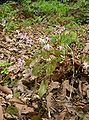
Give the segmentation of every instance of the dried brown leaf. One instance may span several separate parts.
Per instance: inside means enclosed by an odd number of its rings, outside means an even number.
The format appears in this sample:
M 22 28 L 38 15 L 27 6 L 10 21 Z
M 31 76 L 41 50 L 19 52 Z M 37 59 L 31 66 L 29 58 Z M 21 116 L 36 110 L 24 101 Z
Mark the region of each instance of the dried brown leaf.
M 12 40 L 8 37 L 10 36 L 5 36 L 5 38 L 7 42 L 11 42 Z
M 88 98 L 89 98 L 89 87 L 88 82 L 86 86 L 86 84 L 83 84 L 83 89 L 82 87 L 83 92 L 85 92 L 86 93 Z
M 89 43 L 86 43 L 86 44 L 83 50 L 83 53 L 89 53 Z
M 14 103 L 23 104 L 23 103 L 20 99 L 13 97 L 15 98 L 10 99 L 9 102 Z
M 74 90 L 74 87 L 69 84 L 69 80 L 65 80 L 63 83 L 63 95 L 66 96 L 66 90 L 70 91 L 71 94 Z
M 54 82 L 52 81 L 49 86 L 49 88 L 48 92 L 51 92 L 52 90 L 57 88 L 57 90 L 60 86 L 60 83 L 58 82 Z
M 31 107 L 27 107 L 29 106 L 17 103 L 14 103 L 14 104 L 18 110 L 19 111 L 22 113 L 26 114 L 30 112 L 34 112 L 34 109 Z
M 87 91 L 87 96 L 89 99 L 89 88 Z
M 81 94 L 82 92 L 82 83 L 83 82 L 79 81 L 79 90 Z
M 61 112 L 57 119 L 58 120 L 64 120 L 66 112 L 64 111 L 62 112 Z
M 82 89 L 85 93 L 89 87 L 89 85 L 85 84 L 84 83 Z
M 5 93 L 8 94 L 12 94 L 12 93 L 11 89 L 5 86 L 0 85 L 0 90 Z
M 2 107 L 0 104 L 0 120 L 4 120 Z
M 84 120 L 89 120 L 89 112 L 86 114 L 85 115 L 83 119 Z

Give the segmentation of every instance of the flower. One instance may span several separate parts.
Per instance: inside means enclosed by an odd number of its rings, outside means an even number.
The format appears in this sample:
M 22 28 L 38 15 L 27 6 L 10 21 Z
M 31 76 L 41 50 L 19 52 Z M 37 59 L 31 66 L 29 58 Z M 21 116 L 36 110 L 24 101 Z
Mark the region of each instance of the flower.
M 42 38 L 39 38 L 39 42 L 42 44 L 46 44 L 47 42 L 47 40 Z
M 87 69 L 89 68 L 89 63 L 84 61 L 83 66 L 86 70 Z
M 45 44 L 43 48 L 49 51 L 51 47 L 52 48 L 53 47 L 49 44 L 46 44 L 46 46 Z

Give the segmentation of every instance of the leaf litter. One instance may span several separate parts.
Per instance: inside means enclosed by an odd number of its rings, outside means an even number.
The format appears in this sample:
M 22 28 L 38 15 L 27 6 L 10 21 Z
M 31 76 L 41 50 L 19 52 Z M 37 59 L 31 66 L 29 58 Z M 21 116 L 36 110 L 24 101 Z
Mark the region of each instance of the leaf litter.
M 76 47 L 74 47 L 76 52 L 76 57 L 74 62 L 74 66 L 76 70 L 76 74 L 74 79 L 73 77 L 73 73 L 71 70 L 72 63 L 71 60 L 70 55 L 66 57 L 65 61 L 57 64 L 56 69 L 53 70 L 53 72 L 54 73 L 42 80 L 43 76 L 38 77 L 32 74 L 32 70 L 31 67 L 34 66 L 39 59 L 36 59 L 36 61 L 33 61 L 30 59 L 33 55 L 31 51 L 33 46 L 34 46 L 34 48 L 40 45 L 40 44 L 44 46 L 45 51 L 47 50 L 49 51 L 52 47 L 49 43 L 50 40 L 52 35 L 56 35 L 64 31 L 65 31 L 65 27 L 59 25 L 52 27 L 49 33 L 46 31 L 49 26 L 45 24 L 40 23 L 42 24 L 37 24 L 30 26 L 26 28 L 22 28 L 14 31 L 10 34 L 8 36 L 5 32 L 0 32 L 0 61 L 3 61 L 0 66 L 0 71 L 4 70 L 3 62 L 5 66 L 8 71 L 8 74 L 2 73 L 4 74 L 0 74 L 0 112 L 1 120 L 7 119 L 20 120 L 83 120 L 88 120 L 89 116 L 89 84 L 88 86 L 89 78 L 89 71 L 88 73 L 89 66 L 89 62 L 87 62 L 81 63 L 77 58 L 77 54 L 78 52 Z M 83 50 L 82 50 L 84 55 L 89 53 L 89 45 L 86 41 L 86 44 Z M 55 55 L 51 55 L 51 59 L 55 58 Z M 49 73 L 51 73 L 50 69 L 48 69 Z M 47 61 L 50 62 L 50 61 L 47 57 Z M 70 65 L 70 69 L 68 71 L 68 69 Z M 8 59 L 8 63 L 6 62 Z M 63 46 L 60 47 L 63 48 Z M 43 72 L 45 75 L 44 71 Z

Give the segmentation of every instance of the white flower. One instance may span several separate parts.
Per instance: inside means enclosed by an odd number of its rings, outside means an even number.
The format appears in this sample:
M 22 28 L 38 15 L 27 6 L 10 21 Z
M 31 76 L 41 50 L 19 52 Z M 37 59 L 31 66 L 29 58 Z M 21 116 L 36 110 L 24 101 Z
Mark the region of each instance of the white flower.
M 6 96 L 6 99 L 10 99 L 14 96 L 11 94 L 10 94 Z
M 2 19 L 2 25 L 5 26 L 6 22 L 6 20 L 4 19 Z
M 58 49 L 61 50 L 65 47 L 62 46 L 58 46 Z
M 42 44 L 48 43 L 47 42 L 47 40 L 42 38 L 39 38 L 39 42 Z
M 16 32 L 18 35 L 20 31 L 18 30 L 16 30 Z
M 51 58 L 46 59 L 47 62 L 50 62 L 51 60 Z
M 51 47 L 52 48 L 53 47 L 49 44 L 46 45 L 45 44 L 43 48 L 49 51 Z
M 84 61 L 84 63 L 83 64 L 85 69 L 89 68 L 89 63 Z

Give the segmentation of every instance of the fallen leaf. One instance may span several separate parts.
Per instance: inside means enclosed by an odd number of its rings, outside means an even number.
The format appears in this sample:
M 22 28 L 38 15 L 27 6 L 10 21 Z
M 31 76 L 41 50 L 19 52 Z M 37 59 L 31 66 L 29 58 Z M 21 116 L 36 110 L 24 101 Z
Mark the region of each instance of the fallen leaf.
M 51 115 L 50 112 L 51 114 L 52 103 L 52 99 L 53 93 L 49 93 L 46 98 L 47 102 L 48 115 L 49 119 L 51 119 Z
M 52 81 L 49 86 L 48 92 L 50 92 L 54 89 L 58 89 L 60 87 L 60 83 L 58 82 L 56 82 Z
M 83 120 L 89 120 L 89 111 L 86 115 L 85 113 Z
M 23 103 L 20 99 L 13 97 L 15 98 L 10 99 L 9 102 L 14 103 L 23 104 Z
M 64 120 L 66 112 L 64 111 L 62 112 L 61 112 L 57 119 L 58 120 Z
M 79 90 L 81 94 L 82 92 L 82 83 L 83 82 L 79 81 Z
M 5 86 L 0 85 L 0 90 L 5 93 L 8 94 L 12 94 L 12 93 L 11 89 Z
M 74 87 L 69 84 L 69 80 L 65 80 L 63 83 L 63 95 L 66 96 L 66 90 L 70 91 L 70 95 L 74 90 Z
M 83 50 L 83 53 L 88 53 L 89 51 L 89 43 L 86 43 L 86 44 Z
M 21 80 L 17 82 L 17 90 L 21 91 L 23 94 L 24 90 L 24 86 Z
M 4 120 L 2 107 L 0 104 L 0 120 Z
M 87 91 L 87 98 L 89 98 L 89 88 Z
M 87 98 L 89 98 L 89 87 L 88 82 L 87 84 L 83 84 L 83 90 L 82 88 L 83 92 L 85 92 L 87 94 Z
M 17 103 L 14 103 L 14 104 L 18 110 L 20 112 L 26 114 L 30 112 L 34 112 L 34 109 L 31 107 L 27 107 L 29 106 Z
M 41 120 L 40 116 L 38 115 L 33 115 L 31 118 L 31 120 Z
M 5 36 L 5 38 L 7 42 L 11 42 L 12 40 L 8 37 L 10 36 Z

